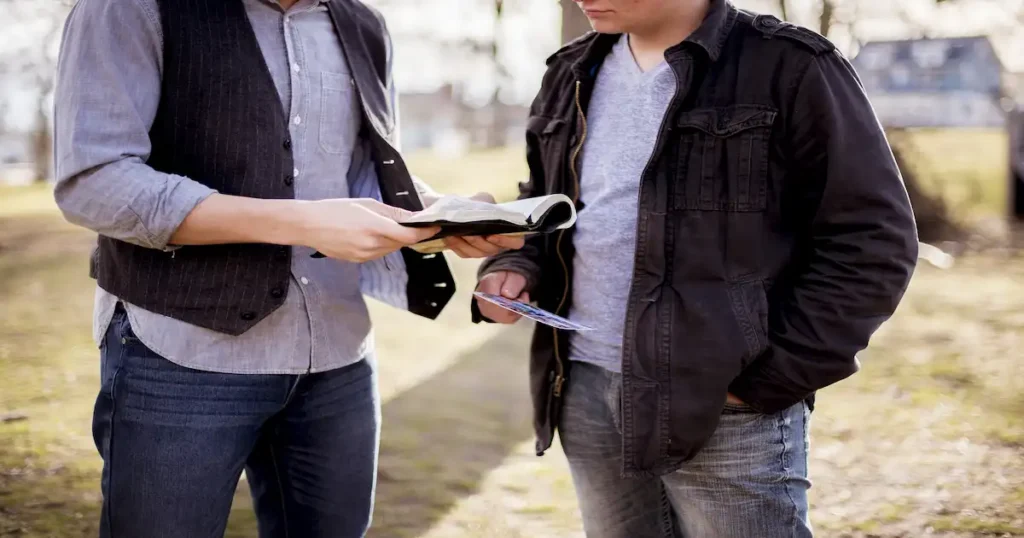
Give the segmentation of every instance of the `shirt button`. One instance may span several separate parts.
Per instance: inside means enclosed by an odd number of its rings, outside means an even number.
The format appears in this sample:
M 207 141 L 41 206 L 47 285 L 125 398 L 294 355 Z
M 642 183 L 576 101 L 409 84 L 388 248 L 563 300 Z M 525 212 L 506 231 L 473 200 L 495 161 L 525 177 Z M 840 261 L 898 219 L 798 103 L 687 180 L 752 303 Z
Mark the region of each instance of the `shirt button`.
M 300 281 L 303 285 L 308 285 L 309 283 L 309 282 L 308 278 L 304 277 L 302 277 L 301 276 Z
M 246 312 L 242 312 L 240 316 L 242 320 L 247 321 L 251 321 L 255 319 L 256 317 L 256 312 L 252 311 L 244 311 Z
M 278 299 L 284 296 L 285 292 L 283 288 L 281 287 L 276 287 L 272 289 L 271 288 L 270 294 L 272 298 Z
M 295 73 L 299 73 L 301 72 L 301 68 L 299 64 L 295 63 L 293 63 L 292 68 Z
M 293 123 L 296 125 L 300 125 L 302 120 L 300 116 L 295 116 L 293 120 Z
M 299 169 L 297 168 L 293 168 L 293 174 L 291 174 L 295 177 L 298 177 L 299 175 Z

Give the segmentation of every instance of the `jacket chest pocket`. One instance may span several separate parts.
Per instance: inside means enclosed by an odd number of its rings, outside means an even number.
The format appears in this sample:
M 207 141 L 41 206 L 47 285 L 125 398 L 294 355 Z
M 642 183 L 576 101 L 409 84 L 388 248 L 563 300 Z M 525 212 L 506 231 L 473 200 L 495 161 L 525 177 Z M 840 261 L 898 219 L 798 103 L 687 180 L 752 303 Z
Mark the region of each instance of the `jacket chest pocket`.
M 531 116 L 527 123 L 527 159 L 531 174 L 534 180 L 543 178 L 546 192 L 553 193 L 563 182 L 570 158 L 568 131 L 568 123 L 562 119 L 543 116 Z
M 778 112 L 768 107 L 757 105 L 736 105 L 728 107 L 694 109 L 681 114 L 675 125 L 679 133 L 677 181 L 674 196 L 674 206 L 681 210 L 743 212 L 758 212 L 766 210 L 767 200 L 769 145 L 772 128 Z

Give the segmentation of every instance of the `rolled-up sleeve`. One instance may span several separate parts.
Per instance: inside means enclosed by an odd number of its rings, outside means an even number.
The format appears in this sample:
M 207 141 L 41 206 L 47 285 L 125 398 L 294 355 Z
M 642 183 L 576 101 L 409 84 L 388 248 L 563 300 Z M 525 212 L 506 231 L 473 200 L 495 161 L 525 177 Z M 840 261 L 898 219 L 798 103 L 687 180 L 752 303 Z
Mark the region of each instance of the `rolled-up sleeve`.
M 156 114 L 160 98 L 162 59 L 162 36 L 155 0 L 79 0 L 66 22 L 60 53 L 55 98 L 55 133 L 54 148 L 56 179 L 55 198 L 66 219 L 105 236 L 153 249 L 167 249 L 170 239 L 187 215 L 214 190 L 188 178 L 155 170 L 146 164 L 151 151 L 149 132 Z

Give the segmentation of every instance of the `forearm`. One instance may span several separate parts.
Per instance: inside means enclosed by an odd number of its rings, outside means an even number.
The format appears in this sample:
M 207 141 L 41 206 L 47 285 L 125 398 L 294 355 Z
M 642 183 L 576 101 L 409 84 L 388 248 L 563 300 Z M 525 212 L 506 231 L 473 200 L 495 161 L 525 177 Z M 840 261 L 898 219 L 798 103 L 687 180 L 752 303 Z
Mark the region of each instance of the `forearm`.
M 213 194 L 195 207 L 181 223 L 169 240 L 173 246 L 242 243 L 262 243 L 284 245 L 302 245 L 307 234 L 303 232 L 305 226 L 303 206 L 309 202 L 292 200 L 262 199 Z

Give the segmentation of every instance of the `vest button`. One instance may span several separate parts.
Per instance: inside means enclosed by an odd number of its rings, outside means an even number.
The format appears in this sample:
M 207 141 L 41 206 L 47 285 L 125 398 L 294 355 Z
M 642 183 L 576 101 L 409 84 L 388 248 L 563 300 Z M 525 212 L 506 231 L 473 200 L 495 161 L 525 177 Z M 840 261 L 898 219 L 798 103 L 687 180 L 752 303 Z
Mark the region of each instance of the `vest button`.
M 283 143 L 283 146 L 285 150 L 291 150 L 292 146 L 292 142 L 290 138 L 286 138 Z
M 284 296 L 285 292 L 283 288 L 281 287 L 276 287 L 272 289 L 271 288 L 270 294 L 272 298 L 278 299 Z
M 292 186 L 294 182 L 294 176 L 290 174 L 286 174 L 284 178 L 284 183 L 288 186 Z
M 242 313 L 241 314 L 241 319 L 245 321 L 251 321 L 255 319 L 256 317 L 256 312 L 250 311 L 246 311 Z

